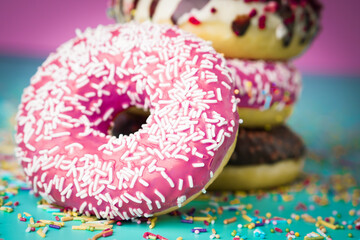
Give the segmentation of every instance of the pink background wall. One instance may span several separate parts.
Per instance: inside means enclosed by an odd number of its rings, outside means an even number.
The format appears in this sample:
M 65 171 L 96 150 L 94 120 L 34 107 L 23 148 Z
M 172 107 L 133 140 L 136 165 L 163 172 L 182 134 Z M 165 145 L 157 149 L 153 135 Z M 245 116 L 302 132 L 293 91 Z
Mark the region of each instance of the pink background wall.
M 7 0 L 0 3 L 0 54 L 8 54 L 24 56 L 37 56 L 42 57 L 47 56 L 49 52 L 53 51 L 63 42 L 74 36 L 74 29 L 79 28 L 82 30 L 89 26 L 93 27 L 99 24 L 106 24 L 114 22 L 106 17 L 107 0 Z M 296 64 L 303 72 L 310 73 L 343 74 L 360 76 L 360 63 L 359 59 L 360 51 L 360 16 L 359 12 L 360 6 L 360 0 L 322 0 L 325 6 L 322 20 L 323 30 L 317 39 L 304 55 L 296 60 Z

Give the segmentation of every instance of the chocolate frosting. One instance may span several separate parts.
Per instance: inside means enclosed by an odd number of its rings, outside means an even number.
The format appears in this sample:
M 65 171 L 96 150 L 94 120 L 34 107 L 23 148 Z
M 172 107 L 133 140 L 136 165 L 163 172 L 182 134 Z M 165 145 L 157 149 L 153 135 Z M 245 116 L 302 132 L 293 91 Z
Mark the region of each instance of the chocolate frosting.
M 305 146 L 301 138 L 298 136 L 286 126 L 277 126 L 279 127 L 274 127 L 269 131 L 257 129 L 251 129 L 239 128 L 237 142 L 235 150 L 228 164 L 229 165 L 243 166 L 244 165 L 269 164 L 277 163 L 277 162 L 288 159 L 297 159 L 304 156 L 306 151 Z
M 173 23 L 173 24 L 177 24 L 178 19 L 186 13 L 190 12 L 193 9 L 200 9 L 204 7 L 210 0 L 181 0 L 175 11 L 172 16 L 171 19 Z
M 152 0 L 149 11 L 150 11 L 149 14 L 150 18 L 152 18 L 154 14 L 159 1 L 160 0 Z

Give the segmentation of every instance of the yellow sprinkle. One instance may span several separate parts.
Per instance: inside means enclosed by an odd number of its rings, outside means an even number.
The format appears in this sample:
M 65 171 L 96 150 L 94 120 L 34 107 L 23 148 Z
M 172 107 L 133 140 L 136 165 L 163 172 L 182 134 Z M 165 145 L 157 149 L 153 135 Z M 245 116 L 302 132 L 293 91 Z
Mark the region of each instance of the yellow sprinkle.
M 45 234 L 42 230 L 41 227 L 39 230 L 38 228 L 37 234 L 41 236 L 43 238 L 45 238 L 46 235 Z
M 85 230 L 88 228 L 85 226 L 72 226 L 72 229 L 75 230 Z
M 150 222 L 151 222 L 149 228 L 152 229 L 155 227 L 156 223 L 157 217 L 155 217 L 151 219 Z
M 236 191 L 235 194 L 236 197 L 246 197 L 247 195 L 247 193 L 243 191 Z
M 87 230 L 91 228 L 93 229 L 91 230 L 104 230 L 110 228 L 112 228 L 112 225 L 101 225 L 103 226 L 97 225 L 99 226 L 83 225 L 83 224 L 79 226 L 72 226 L 72 229 L 75 230 Z
M 192 219 L 194 221 L 206 221 L 211 222 L 212 218 L 210 217 L 194 217 L 189 219 Z
M 244 214 L 242 215 L 243 219 L 247 220 L 249 222 L 253 221 L 252 220 L 248 215 Z
M 295 236 L 298 237 L 300 236 L 299 232 L 295 232 Z
M 272 218 L 270 217 L 272 216 L 270 212 L 268 212 L 267 214 L 266 212 L 266 217 L 268 218 Z
M 5 202 L 4 206 L 10 206 L 14 203 L 12 201 L 10 201 L 6 203 Z
M 43 227 L 47 225 L 44 223 L 35 223 L 33 224 L 28 224 L 28 227 L 33 227 L 37 228 L 38 227 Z
M 31 216 L 32 215 L 26 212 L 23 212 L 24 215 L 28 217 L 29 217 Z
M 253 205 L 251 204 L 247 204 L 246 207 L 247 210 L 251 210 L 253 207 Z
M 101 228 L 104 227 L 105 229 L 108 228 L 113 228 L 113 225 L 100 224 L 94 223 L 84 223 L 79 226 L 92 227 L 97 227 Z
M 183 238 L 181 237 L 179 237 L 175 240 L 183 240 Z
M 356 212 L 353 208 L 352 210 L 349 211 L 349 214 L 350 216 L 354 216 Z
M 73 217 L 62 217 L 61 220 L 62 222 L 71 221 L 73 220 Z
M 307 237 L 305 236 L 304 240 L 322 240 L 325 238 L 323 236 L 311 237 Z
M 73 219 L 73 221 L 83 221 L 87 222 L 88 221 L 93 221 L 98 219 L 95 217 L 96 218 L 84 216 L 79 216 L 77 217 L 72 217 Z
M 63 227 L 65 223 L 63 222 L 59 222 L 48 220 L 39 220 L 40 222 L 46 224 L 50 224 L 59 226 Z
M 308 214 L 302 214 L 301 216 L 302 220 L 303 218 L 305 222 L 315 223 L 316 221 L 317 220 Z
M 236 217 L 231 217 L 233 218 L 226 219 L 222 222 L 225 224 L 227 224 L 235 222 L 237 219 Z
M 30 219 L 30 224 L 34 224 L 35 222 L 34 223 L 34 218 L 32 216 Z
M 283 201 L 287 202 L 290 201 L 291 201 L 295 198 L 291 195 L 286 194 L 282 195 L 282 197 Z
M 335 223 L 335 218 L 333 217 L 329 217 L 329 222 L 333 224 Z
M 17 217 L 18 217 L 19 220 L 22 216 L 21 213 L 18 213 Z
M 236 198 L 237 199 L 235 199 L 231 201 L 230 202 L 231 205 L 239 204 L 240 202 L 240 200 Z
M 335 230 L 336 229 L 338 228 L 335 226 L 335 225 L 322 220 L 319 220 L 318 223 L 326 227 L 328 227 Z

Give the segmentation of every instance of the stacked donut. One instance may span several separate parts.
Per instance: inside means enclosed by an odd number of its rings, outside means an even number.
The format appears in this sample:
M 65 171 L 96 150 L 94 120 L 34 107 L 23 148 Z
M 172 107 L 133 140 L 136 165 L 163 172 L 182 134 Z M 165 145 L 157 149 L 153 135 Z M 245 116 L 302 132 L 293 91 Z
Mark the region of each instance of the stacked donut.
M 239 122 L 231 75 L 224 58 L 202 39 L 174 27 L 147 23 L 141 24 L 130 23 L 104 26 L 77 32 L 77 36 L 60 46 L 57 51 L 49 56 L 32 78 L 30 84 L 24 91 L 17 116 L 16 155 L 33 190 L 49 202 L 88 215 L 93 214 L 100 218 L 107 218 L 123 220 L 142 216 L 149 217 L 172 211 L 192 200 L 209 186 L 227 163 L 235 147 Z M 133 107 L 151 112 L 138 131 L 115 136 L 108 133 L 116 120 L 122 122 L 117 116 Z
M 287 118 L 291 115 L 294 105 L 298 99 L 302 86 L 300 73 L 289 60 L 301 54 L 310 44 L 320 29 L 319 21 L 322 5 L 316 0 L 171 0 L 112 0 L 110 14 L 120 22 L 133 20 L 142 22 L 150 20 L 157 23 L 163 23 L 174 24 L 203 38 L 212 42 L 214 48 L 228 59 L 227 64 L 231 70 L 235 88 L 234 93 L 237 98 L 238 113 L 243 122 L 239 129 L 236 148 L 229 163 L 225 168 L 223 172 L 211 186 L 215 189 L 248 189 L 270 187 L 289 182 L 296 178 L 301 171 L 304 163 L 305 147 L 301 139 L 285 125 Z

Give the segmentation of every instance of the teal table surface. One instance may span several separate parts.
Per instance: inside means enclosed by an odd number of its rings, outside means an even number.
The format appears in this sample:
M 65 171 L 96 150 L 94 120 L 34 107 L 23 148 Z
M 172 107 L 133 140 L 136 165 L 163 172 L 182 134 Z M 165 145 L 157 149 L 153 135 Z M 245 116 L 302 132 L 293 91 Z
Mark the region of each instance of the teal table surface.
M 265 239 L 275 240 L 280 239 L 288 239 L 286 229 L 301 234 L 294 239 L 303 239 L 308 233 L 318 231 L 315 223 L 305 221 L 303 213 L 313 217 L 333 218 L 338 226 L 344 226 L 344 229 L 332 229 L 326 226 L 327 233 L 333 240 L 360 239 L 360 230 L 355 229 L 355 222 L 360 216 L 360 141 L 360 77 L 331 76 L 321 75 L 303 75 L 303 94 L 287 124 L 303 137 L 309 151 L 302 178 L 290 185 L 264 191 L 207 193 L 179 210 L 183 215 L 195 207 L 195 216 L 205 216 L 204 211 L 209 210 L 209 214 L 216 218 L 215 222 L 208 225 L 201 221 L 190 223 L 181 223 L 181 216 L 166 215 L 158 217 L 155 227 L 150 229 L 148 223 L 122 222 L 121 226 L 113 225 L 113 235 L 103 239 L 142 239 L 145 232 L 158 234 L 168 239 L 176 239 L 181 236 L 184 240 L 197 239 L 195 240 L 211 239 L 214 228 L 221 239 L 233 239 L 232 233 L 246 239 L 262 239 L 254 234 L 254 230 L 243 226 L 250 223 L 242 217 L 241 210 L 247 210 L 246 214 L 252 218 L 256 216 L 265 217 L 267 213 L 271 213 L 271 218 L 277 217 L 291 221 L 272 221 L 256 228 L 265 233 Z M 12 157 L 14 118 L 23 88 L 29 84 L 29 80 L 44 59 L 40 59 L 0 56 L 0 196 L 3 200 L 3 204 L 18 201 L 18 206 L 11 205 L 13 212 L 0 211 L 0 239 L 12 240 L 25 239 L 43 239 L 35 232 L 25 233 L 29 221 L 19 221 L 18 214 L 29 213 L 36 220 L 56 220 L 50 212 L 36 204 L 41 199 L 36 197 L 28 190 L 19 190 L 17 194 L 12 193 L 10 187 L 26 186 L 15 175 L 20 174 Z M 72 226 L 82 224 L 78 221 L 69 221 L 59 230 L 50 228 L 46 234 L 46 239 L 90 239 L 99 231 L 72 230 Z M 191 229 L 197 227 L 204 228 L 208 232 L 192 233 Z M 224 224 L 223 220 L 236 217 L 236 222 Z M 271 233 L 271 229 L 279 228 L 284 232 Z

